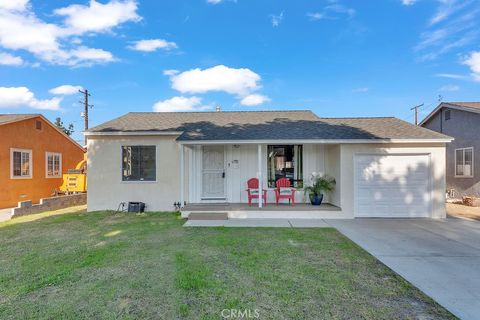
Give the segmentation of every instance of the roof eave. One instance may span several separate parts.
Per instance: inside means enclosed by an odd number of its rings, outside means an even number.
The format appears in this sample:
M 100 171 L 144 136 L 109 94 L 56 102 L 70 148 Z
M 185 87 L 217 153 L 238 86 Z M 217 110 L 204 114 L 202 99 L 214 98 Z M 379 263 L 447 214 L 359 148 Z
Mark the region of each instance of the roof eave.
M 451 108 L 452 109 L 476 113 L 480 114 L 480 109 L 471 108 L 458 105 L 445 102 L 443 102 L 438 106 L 426 117 L 419 123 L 419 127 L 423 125 L 430 120 L 433 116 L 437 114 L 439 110 L 445 107 Z
M 184 132 L 180 131 L 87 131 L 82 133 L 87 137 L 92 136 L 177 136 L 182 134 Z
M 376 144 L 399 143 L 448 143 L 454 140 L 453 138 L 436 138 L 434 139 L 274 139 L 240 140 L 177 140 L 179 144 L 188 145 L 217 144 L 275 144 L 287 142 L 291 144 L 313 143 L 316 144 Z

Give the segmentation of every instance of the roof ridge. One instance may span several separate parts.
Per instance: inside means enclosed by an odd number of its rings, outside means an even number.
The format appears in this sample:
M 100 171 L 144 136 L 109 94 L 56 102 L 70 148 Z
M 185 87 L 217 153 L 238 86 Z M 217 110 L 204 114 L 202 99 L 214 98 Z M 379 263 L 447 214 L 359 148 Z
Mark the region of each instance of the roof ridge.
M 372 116 L 374 117 L 370 116 L 371 117 L 365 116 L 367 117 L 319 117 L 319 119 L 394 119 L 397 117 L 391 116 Z
M 226 113 L 263 113 L 284 112 L 288 113 L 299 112 L 307 112 L 315 114 L 312 110 L 304 109 L 300 109 L 302 110 L 233 110 L 211 111 L 196 111 L 174 112 L 166 112 L 144 111 L 132 111 L 127 113 L 132 114 L 190 114 L 194 113 L 196 114 L 201 113 L 199 114 L 206 113 L 213 113 L 217 114 Z
M 0 113 L 0 116 L 37 116 L 42 114 L 36 113 Z

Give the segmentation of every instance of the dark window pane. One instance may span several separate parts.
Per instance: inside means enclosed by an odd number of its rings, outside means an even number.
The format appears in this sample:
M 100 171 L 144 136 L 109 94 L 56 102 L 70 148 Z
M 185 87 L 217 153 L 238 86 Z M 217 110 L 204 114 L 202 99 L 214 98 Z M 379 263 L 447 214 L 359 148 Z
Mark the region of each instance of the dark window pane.
M 13 176 L 21 176 L 21 171 L 22 153 L 20 152 L 14 151 L 13 154 Z
M 123 163 L 122 170 L 122 181 L 156 181 L 156 146 L 122 146 L 122 152 Z
M 464 150 L 462 149 L 458 149 L 460 150 L 456 150 L 456 175 L 461 176 L 464 174 L 463 166 L 464 164 Z
M 267 167 L 268 187 L 275 187 L 277 180 L 281 178 L 287 178 L 291 181 L 291 185 L 299 188 L 303 187 L 303 149 L 301 145 L 269 145 L 267 148 Z
M 446 110 L 445 113 L 445 119 L 446 121 L 451 119 L 451 112 L 450 110 Z

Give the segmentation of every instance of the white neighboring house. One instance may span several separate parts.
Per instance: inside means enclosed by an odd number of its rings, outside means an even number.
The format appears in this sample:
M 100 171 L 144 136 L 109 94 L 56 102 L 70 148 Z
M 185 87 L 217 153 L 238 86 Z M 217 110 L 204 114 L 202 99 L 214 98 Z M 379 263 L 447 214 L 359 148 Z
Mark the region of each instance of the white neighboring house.
M 254 111 L 239 112 L 130 113 L 90 129 L 85 133 L 88 138 L 88 211 L 117 209 L 121 202 L 138 201 L 145 202 L 147 211 L 172 211 L 174 202 L 182 203 L 182 214 L 185 218 L 195 209 L 214 211 L 216 206 L 228 212 L 229 217 L 272 218 L 422 217 L 445 218 L 445 146 L 453 138 L 394 118 L 320 118 L 310 111 Z M 305 204 L 301 187 L 310 182 L 309 178 L 312 172 L 330 175 L 336 179 L 336 189 L 325 199 L 330 205 L 317 207 Z M 276 180 L 282 177 L 289 178 L 297 189 L 295 206 L 281 205 L 276 208 L 272 189 Z M 255 209 L 247 207 L 246 181 L 255 177 L 260 178 L 262 187 L 268 190 L 267 207 L 255 202 Z

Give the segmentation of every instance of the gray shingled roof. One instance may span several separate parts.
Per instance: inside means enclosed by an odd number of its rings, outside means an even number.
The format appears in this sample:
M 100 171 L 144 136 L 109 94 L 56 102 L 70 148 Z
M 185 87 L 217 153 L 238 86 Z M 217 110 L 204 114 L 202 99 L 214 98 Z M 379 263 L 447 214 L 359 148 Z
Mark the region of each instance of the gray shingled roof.
M 462 107 L 476 109 L 480 109 L 480 102 L 445 102 L 445 104 L 453 105 Z
M 0 125 L 7 123 L 9 123 L 23 120 L 39 116 L 38 114 L 0 114 Z
M 130 113 L 97 126 L 87 131 L 94 133 L 123 132 L 179 132 L 178 141 L 227 140 L 292 140 L 301 139 L 309 140 L 324 139 L 328 140 L 343 139 L 443 139 L 450 138 L 444 135 L 406 122 L 395 118 L 320 118 L 310 111 L 254 111 L 250 112 L 196 112 L 162 113 L 153 112 L 137 113 Z

